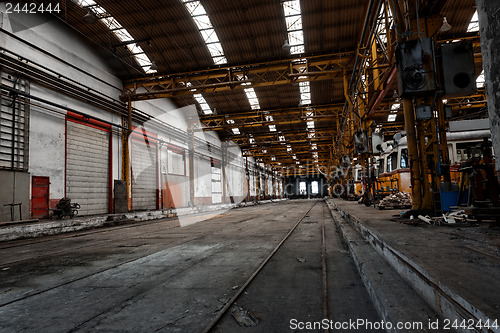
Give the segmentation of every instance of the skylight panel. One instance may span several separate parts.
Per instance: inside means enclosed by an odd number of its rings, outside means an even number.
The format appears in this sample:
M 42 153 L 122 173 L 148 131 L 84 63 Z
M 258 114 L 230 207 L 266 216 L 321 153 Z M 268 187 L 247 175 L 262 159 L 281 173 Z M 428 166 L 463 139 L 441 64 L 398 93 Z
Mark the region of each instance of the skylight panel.
M 206 44 L 216 43 L 220 41 L 219 40 L 217 34 L 216 34 L 214 29 L 203 29 L 205 30 L 200 30 L 200 32 Z M 207 46 L 208 48 L 208 45 Z
M 275 132 L 277 129 L 276 130 L 276 125 L 269 125 L 269 129 L 271 132 Z
M 112 16 L 101 6 L 92 0 L 74 0 L 78 5 L 90 11 L 109 28 L 112 33 L 122 42 L 129 42 L 135 40 L 126 29 Z M 137 62 L 147 74 L 155 73 L 158 71 L 150 69 L 152 62 L 141 47 L 134 43 L 126 45 L 132 54 Z
M 484 69 L 478 77 L 477 76 L 476 82 L 477 88 L 484 88 L 485 84 Z
M 314 129 L 315 126 L 314 121 L 310 120 L 312 121 L 307 121 L 307 128 L 310 129 Z
M 96 5 L 95 1 L 91 0 L 79 0 L 77 1 L 76 1 L 79 6 L 84 7 Z
M 181 0 L 184 4 L 188 11 L 192 16 L 205 15 L 206 15 L 206 12 L 203 6 L 201 5 L 200 1 L 185 0 Z
M 389 114 L 387 120 L 389 122 L 394 122 L 396 120 L 397 114 Z
M 476 11 L 471 19 L 471 20 L 467 29 L 467 32 L 478 32 L 479 30 L 478 14 L 477 11 Z
M 232 130 L 233 134 L 238 135 L 240 135 L 241 134 L 239 128 L 232 128 Z
M 200 1 L 185 0 L 181 0 L 190 14 L 200 33 L 215 64 L 219 65 L 227 63 L 222 46 L 219 41 L 219 39 L 214 29 L 209 17 Z
M 299 54 L 305 52 L 303 31 L 302 30 L 301 9 L 300 4 L 300 0 L 282 0 L 282 3 L 285 19 L 288 35 L 288 42 L 290 46 L 290 54 Z
M 213 114 L 213 112 L 208 104 L 204 98 L 201 94 L 194 94 L 193 96 L 198 103 L 202 111 L 205 115 Z
M 287 0 L 289 1 L 284 1 L 282 2 L 285 15 L 286 16 L 301 15 L 301 13 L 300 0 Z
M 289 31 L 288 35 L 289 39 L 289 42 L 291 46 L 295 46 L 303 44 L 304 42 L 303 32 L 301 30 L 299 31 Z
M 299 16 L 291 16 L 285 17 L 285 21 L 287 26 L 287 31 L 302 30 L 302 22 L 300 14 Z
M 245 88 L 244 91 L 246 95 L 252 109 L 253 110 L 260 109 L 260 105 L 254 89 L 255 88 Z

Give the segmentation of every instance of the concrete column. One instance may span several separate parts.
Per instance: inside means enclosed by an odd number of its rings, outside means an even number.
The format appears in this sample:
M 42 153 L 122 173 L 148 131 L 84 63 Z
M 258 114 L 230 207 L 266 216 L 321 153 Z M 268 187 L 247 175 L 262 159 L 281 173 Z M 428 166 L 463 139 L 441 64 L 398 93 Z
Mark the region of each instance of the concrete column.
M 194 131 L 190 130 L 191 131 L 188 130 L 189 137 L 188 146 L 189 171 L 189 189 L 190 199 L 189 203 L 191 207 L 195 207 L 195 183 L 194 185 L 195 180 L 194 163 Z
M 485 85 L 492 138 L 493 148 L 497 157 L 497 161 L 495 165 L 496 170 L 500 175 L 500 162 L 498 158 L 500 154 L 500 33 L 500 2 L 497 0 L 476 0 L 479 22 L 484 74 L 485 74 Z

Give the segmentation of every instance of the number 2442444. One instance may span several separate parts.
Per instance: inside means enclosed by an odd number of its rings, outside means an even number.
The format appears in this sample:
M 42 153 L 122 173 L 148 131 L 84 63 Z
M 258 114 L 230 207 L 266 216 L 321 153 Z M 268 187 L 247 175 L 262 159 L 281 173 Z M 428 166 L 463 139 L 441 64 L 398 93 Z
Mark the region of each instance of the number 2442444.
M 17 13 L 21 13 L 34 14 L 47 12 L 48 13 L 60 13 L 61 9 L 59 3 L 54 4 L 48 3 L 50 4 L 27 3 L 18 3 L 6 2 L 6 14 Z

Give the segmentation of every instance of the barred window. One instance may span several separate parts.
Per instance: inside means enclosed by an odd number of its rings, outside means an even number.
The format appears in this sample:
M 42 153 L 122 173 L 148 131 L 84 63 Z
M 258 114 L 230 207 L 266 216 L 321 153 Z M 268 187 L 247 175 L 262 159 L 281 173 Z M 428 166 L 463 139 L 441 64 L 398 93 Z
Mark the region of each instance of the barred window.
M 0 169 L 4 169 L 22 171 L 28 171 L 29 140 L 29 104 L 27 98 L 9 90 L 14 89 L 29 94 L 29 82 L 24 79 L 2 71 L 0 74 L 1 83 L 0 106 Z

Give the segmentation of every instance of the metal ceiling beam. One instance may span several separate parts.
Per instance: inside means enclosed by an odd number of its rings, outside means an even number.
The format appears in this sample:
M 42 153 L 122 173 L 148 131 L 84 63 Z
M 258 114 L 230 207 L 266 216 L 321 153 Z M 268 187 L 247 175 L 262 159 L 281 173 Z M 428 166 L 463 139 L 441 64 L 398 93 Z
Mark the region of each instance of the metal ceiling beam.
M 266 126 L 271 124 L 278 125 L 292 125 L 301 123 L 305 125 L 307 121 L 312 120 L 317 122 L 326 121 L 331 121 L 335 120 L 338 114 L 342 109 L 340 104 L 327 105 L 304 107 L 290 109 L 268 110 L 255 110 L 243 113 L 220 115 L 201 116 L 200 119 L 205 126 L 202 130 L 222 130 L 236 127 L 242 129 L 252 127 Z
M 295 82 L 325 80 L 334 78 L 348 69 L 347 67 L 354 57 L 354 52 L 345 52 L 332 54 L 305 57 L 251 64 L 244 64 L 182 73 L 159 75 L 125 82 L 121 100 L 131 99 L 132 101 L 188 95 L 198 93 L 222 91 L 285 84 L 290 84 Z

